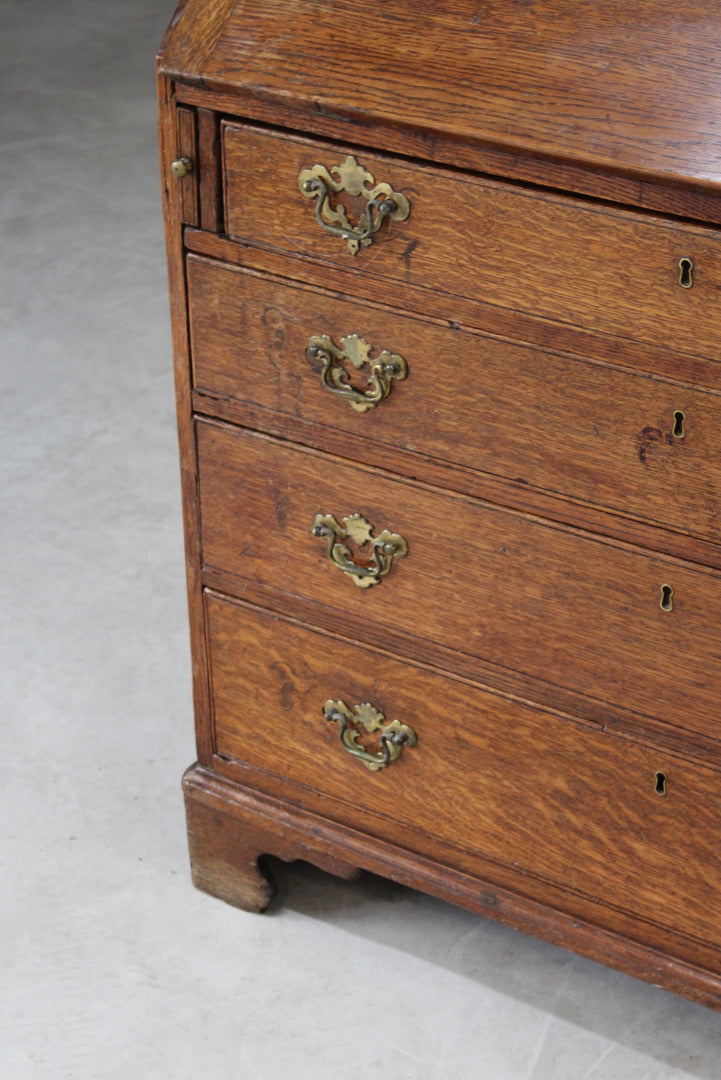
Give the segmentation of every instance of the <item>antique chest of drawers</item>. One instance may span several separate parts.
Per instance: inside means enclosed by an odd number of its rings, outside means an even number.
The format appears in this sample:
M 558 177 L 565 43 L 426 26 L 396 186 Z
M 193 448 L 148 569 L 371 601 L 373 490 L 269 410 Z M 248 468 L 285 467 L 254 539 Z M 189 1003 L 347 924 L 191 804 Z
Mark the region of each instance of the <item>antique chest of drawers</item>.
M 700 0 L 682 11 L 667 0 L 578 6 L 564 0 L 367 4 L 280 0 L 185 0 L 168 32 L 158 60 L 161 142 L 183 483 L 198 758 L 184 780 L 193 877 L 198 886 L 240 907 L 262 911 L 273 894 L 263 855 L 306 860 L 343 877 L 368 869 L 461 904 L 709 1004 L 721 1006 L 721 118 L 721 14 L 714 0 Z

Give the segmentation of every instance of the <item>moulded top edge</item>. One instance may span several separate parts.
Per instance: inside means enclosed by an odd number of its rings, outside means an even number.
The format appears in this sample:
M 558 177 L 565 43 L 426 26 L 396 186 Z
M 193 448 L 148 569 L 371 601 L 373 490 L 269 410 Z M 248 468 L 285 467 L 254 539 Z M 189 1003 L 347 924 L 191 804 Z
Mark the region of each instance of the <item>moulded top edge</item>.
M 674 0 L 631 0 L 623 5 L 609 5 L 606 0 L 528 0 L 523 5 L 502 0 L 393 0 L 371 0 L 362 7 L 343 0 L 186 0 L 165 38 L 159 59 L 160 70 L 231 94 L 259 98 L 309 113 L 316 109 L 443 137 L 638 178 L 687 185 L 706 191 L 721 190 L 721 9 L 716 0 L 691 0 L 680 9 Z

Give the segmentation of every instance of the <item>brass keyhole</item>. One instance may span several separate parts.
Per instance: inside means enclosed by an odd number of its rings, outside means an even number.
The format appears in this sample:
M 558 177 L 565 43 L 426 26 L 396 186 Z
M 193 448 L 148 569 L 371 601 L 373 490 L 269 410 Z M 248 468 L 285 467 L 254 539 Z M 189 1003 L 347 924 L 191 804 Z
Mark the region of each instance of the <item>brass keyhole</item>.
M 655 790 L 658 795 L 665 796 L 667 792 L 667 777 L 665 773 L 658 770 L 655 774 Z
M 673 595 L 674 591 L 672 587 L 666 583 L 661 586 L 661 595 L 660 606 L 663 611 L 670 612 L 673 610 Z
M 673 414 L 674 423 L 673 430 L 673 436 L 679 439 L 684 438 L 685 434 L 684 426 L 685 418 L 684 412 L 680 410 L 676 410 Z
M 689 257 L 684 257 L 679 260 L 679 283 L 682 288 L 691 288 L 693 284 L 693 262 Z

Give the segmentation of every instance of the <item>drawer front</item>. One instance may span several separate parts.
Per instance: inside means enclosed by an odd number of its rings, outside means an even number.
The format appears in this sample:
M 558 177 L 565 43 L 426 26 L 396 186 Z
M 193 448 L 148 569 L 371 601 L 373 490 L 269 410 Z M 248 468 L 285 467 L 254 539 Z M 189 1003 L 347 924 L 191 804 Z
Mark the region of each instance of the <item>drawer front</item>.
M 721 860 L 715 838 L 721 803 L 721 777 L 660 750 L 603 733 L 348 642 L 210 595 L 206 598 L 212 671 L 214 722 L 217 753 L 266 770 L 335 800 L 322 811 L 360 829 L 368 828 L 364 812 L 372 813 L 375 833 L 413 850 L 432 854 L 434 837 L 700 940 L 712 947 L 721 943 Z M 410 728 L 418 739 L 385 768 L 373 772 L 341 745 L 339 724 L 323 716 L 327 700 L 344 703 L 350 713 L 358 703 L 371 703 L 388 723 L 396 719 Z
M 718 395 L 550 352 L 451 329 L 400 314 L 190 256 L 187 265 L 194 381 L 198 389 L 245 402 L 316 425 L 319 432 L 329 428 L 524 483 L 713 540 L 721 540 L 721 475 L 715 463 L 721 458 L 721 419 Z M 408 377 L 388 382 L 386 394 L 367 405 L 371 362 L 355 367 L 365 348 L 372 363 L 385 353 L 402 356 Z M 309 345 L 328 338 L 341 356 L 326 352 L 324 363 Z M 355 393 L 333 383 L 345 371 Z
M 227 234 L 232 238 L 358 270 L 378 281 L 381 298 L 383 278 L 425 287 L 603 333 L 672 348 L 676 351 L 721 358 L 721 333 L 716 309 L 721 280 L 721 232 L 426 167 L 356 150 L 357 161 L 375 180 L 408 197 L 411 212 L 405 221 L 384 220 L 369 246 L 352 255 L 345 240 L 331 234 L 315 220 L 316 200 L 300 193 L 299 174 L 320 164 L 330 172 L 351 154 L 347 148 L 285 136 L 227 122 L 223 126 L 224 175 Z M 357 223 L 366 200 L 358 195 L 348 198 L 350 223 Z M 686 288 L 681 283 L 681 259 L 694 264 Z
M 721 673 L 718 628 L 721 617 L 721 580 L 718 574 L 631 547 L 608 542 L 517 513 L 394 478 L 249 432 L 199 421 L 198 440 L 203 559 L 205 566 L 318 605 L 318 620 L 325 608 L 359 621 L 380 639 L 387 630 L 409 635 L 578 692 L 716 738 L 721 737 L 718 702 Z M 371 541 L 358 547 L 338 536 L 332 554 L 329 538 L 312 534 L 317 514 L 334 516 L 339 526 L 354 524 L 352 515 L 359 514 L 375 529 L 373 536 L 397 554 L 371 554 Z M 376 566 L 378 583 L 358 589 L 354 581 Z

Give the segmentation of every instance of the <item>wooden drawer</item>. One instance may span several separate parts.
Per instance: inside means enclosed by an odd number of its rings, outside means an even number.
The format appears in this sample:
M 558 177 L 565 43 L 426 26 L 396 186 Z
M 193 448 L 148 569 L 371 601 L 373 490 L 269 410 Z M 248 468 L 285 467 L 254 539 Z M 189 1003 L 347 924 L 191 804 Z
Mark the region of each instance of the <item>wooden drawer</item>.
M 201 421 L 197 424 L 204 566 L 317 605 L 319 623 L 325 609 L 340 613 L 380 642 L 389 630 L 460 652 L 714 738 L 721 738 L 718 702 L 721 673 L 718 628 L 721 617 L 721 576 L 668 557 L 557 526 L 548 522 L 382 474 L 250 432 Z M 313 522 L 319 511 L 341 520 L 358 512 L 380 533 L 386 529 L 407 541 L 408 555 L 394 560 L 389 574 L 363 590 L 329 559 L 326 540 L 313 535 Z M 371 544 L 353 554 L 360 560 Z
M 246 402 L 306 423 L 303 439 L 321 446 L 329 428 L 461 466 L 489 473 L 716 541 L 721 540 L 721 477 L 715 463 L 721 458 L 721 413 L 718 396 L 680 384 L 478 334 L 456 331 L 430 322 L 191 256 L 187 262 L 194 383 L 202 392 Z M 339 350 L 351 334 L 363 338 L 375 360 L 386 350 L 407 362 L 407 379 L 391 383 L 387 398 L 362 413 L 325 384 L 308 347 L 313 338 L 329 337 Z M 357 371 L 347 358 L 335 362 L 331 370 L 347 370 L 360 398 L 366 389 L 369 363 Z M 394 468 L 391 449 L 387 466 Z
M 322 803 L 323 813 L 424 854 L 439 855 L 435 841 L 442 840 L 486 861 L 495 861 L 697 939 L 712 949 L 721 945 L 721 860 L 715 836 L 721 805 L 721 778 L 713 771 L 689 763 L 665 751 L 604 733 L 352 643 L 211 595 L 206 597 L 216 751 L 294 783 L 292 796 L 312 807 Z M 339 744 L 339 726 L 324 719 L 323 708 L 328 698 L 352 707 L 368 701 L 391 720 L 410 725 L 418 740 L 387 767 L 373 773 Z
M 382 299 L 384 279 L 392 279 L 611 335 L 721 359 L 721 332 L 716 308 L 721 281 L 721 232 L 668 219 L 427 167 L 331 144 L 225 122 L 222 126 L 226 231 L 231 238 L 321 260 L 329 266 L 328 284 L 332 285 L 332 266 L 353 266 L 378 283 L 378 296 Z M 352 154 L 376 180 L 407 196 L 412 206 L 407 221 L 384 221 L 371 246 L 351 255 L 345 241 L 326 232 L 315 220 L 315 202 L 299 192 L 299 173 L 320 163 L 329 171 Z M 693 262 L 692 288 L 681 287 L 679 263 L 684 258 Z

